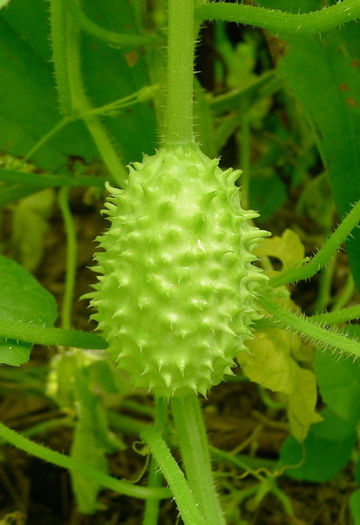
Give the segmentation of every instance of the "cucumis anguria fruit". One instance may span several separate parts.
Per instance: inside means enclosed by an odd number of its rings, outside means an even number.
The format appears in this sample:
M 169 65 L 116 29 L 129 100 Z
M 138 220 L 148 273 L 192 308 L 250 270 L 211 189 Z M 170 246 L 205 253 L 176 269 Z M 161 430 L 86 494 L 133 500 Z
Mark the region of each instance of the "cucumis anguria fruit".
M 120 368 L 128 372 L 135 386 L 145 387 L 155 394 L 164 397 L 183 396 L 193 391 L 206 395 L 211 386 L 219 383 L 227 373 L 231 373 L 234 357 L 240 352 L 246 350 L 245 342 L 251 335 L 251 324 L 257 316 L 255 298 L 258 290 L 267 279 L 261 270 L 252 264 L 256 258 L 252 250 L 267 233 L 253 226 L 251 220 L 259 214 L 241 208 L 239 189 L 234 183 L 241 173 L 231 169 L 224 171 L 219 168 L 217 159 L 211 160 L 197 147 L 174 146 L 161 148 L 154 156 L 144 156 L 143 162 L 130 165 L 128 184 L 124 190 L 108 186 L 109 194 L 105 206 L 110 225 L 108 230 L 98 238 L 101 250 L 96 253 L 98 281 L 91 295 L 91 304 L 97 312 L 93 315 L 109 344 L 108 353 Z

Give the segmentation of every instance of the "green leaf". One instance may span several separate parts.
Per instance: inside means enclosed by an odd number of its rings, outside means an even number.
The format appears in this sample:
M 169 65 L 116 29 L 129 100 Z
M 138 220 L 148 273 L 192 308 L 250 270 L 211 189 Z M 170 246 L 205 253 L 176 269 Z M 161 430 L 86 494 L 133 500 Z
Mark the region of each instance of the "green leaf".
M 311 426 L 310 431 L 303 444 L 301 444 L 292 437 L 286 439 L 281 449 L 280 457 L 282 466 L 287 467 L 285 474 L 294 479 L 316 482 L 323 482 L 333 479 L 346 465 L 350 458 L 354 444 L 356 440 L 356 434 L 354 428 L 348 427 L 350 434 L 343 436 L 343 438 L 338 440 L 333 439 L 332 433 L 338 431 L 339 420 L 324 412 L 324 421 Z M 322 427 L 318 434 L 322 435 L 325 429 L 329 433 L 327 438 L 319 437 L 316 429 Z
M 0 0 L 0 9 L 4 7 L 8 4 L 10 0 Z
M 328 352 L 322 352 L 318 351 L 316 355 L 315 364 L 315 369 L 321 396 L 330 409 L 340 417 L 354 422 L 358 422 L 360 415 L 360 370 L 358 365 L 351 360 L 337 357 Z
M 312 426 L 312 434 L 317 438 L 326 440 L 331 441 L 341 441 L 354 434 L 356 430 L 356 423 L 350 420 L 340 417 L 335 413 L 328 408 L 325 408 L 321 413 L 323 420 L 318 424 Z
M 47 3 L 42 0 L 13 0 L 0 15 L 0 128 L 0 149 L 16 155 L 25 155 L 38 140 L 53 128 L 61 119 L 58 107 L 49 41 L 50 30 Z M 121 50 L 115 49 L 87 35 L 83 35 L 82 51 L 84 84 L 92 103 L 96 107 L 131 93 L 148 83 L 145 54 L 135 50 Z M 152 153 L 155 137 L 155 125 L 153 111 L 150 102 L 134 106 L 117 119 L 105 118 L 104 122 L 110 130 L 126 163 L 132 160 L 141 160 L 143 152 Z M 67 167 L 68 155 L 82 157 L 88 162 L 99 156 L 83 123 L 73 122 L 64 128 L 35 154 L 34 161 L 40 167 L 53 170 Z M 135 24 L 129 3 L 123 2 L 120 7 L 116 0 L 99 3 L 95 0 L 89 0 L 86 4 L 87 15 L 94 20 L 100 20 L 104 27 L 118 31 L 136 32 Z M 142 134 L 137 133 L 141 122 Z
M 45 289 L 41 286 L 35 278 L 22 267 L 15 262 L 3 256 L 0 256 L 0 317 L 1 321 L 9 321 L 13 320 L 28 323 L 32 323 L 48 327 L 52 326 L 57 316 L 57 306 L 54 297 Z M 9 340 L 0 339 L 0 363 L 17 366 L 26 362 L 29 358 L 32 345 Z
M 351 494 L 349 503 L 352 516 L 354 521 L 354 525 L 360 525 L 360 489 L 357 490 Z
M 334 30 L 319 37 L 289 37 L 285 55 L 280 59 L 278 69 L 281 76 L 293 92 L 305 111 L 316 135 L 319 149 L 324 165 L 327 170 L 339 215 L 343 217 L 349 210 L 352 204 L 360 199 L 360 177 L 353 175 L 358 173 L 360 162 L 360 148 L 358 147 L 360 134 L 360 69 L 359 65 L 360 47 L 360 26 L 356 23 L 351 23 L 339 30 Z M 319 9 L 324 5 L 318 0 L 274 0 L 262 0 L 257 3 L 263 6 L 298 12 Z M 360 288 L 360 232 L 355 232 L 353 237 L 346 244 L 350 264 L 357 287 Z

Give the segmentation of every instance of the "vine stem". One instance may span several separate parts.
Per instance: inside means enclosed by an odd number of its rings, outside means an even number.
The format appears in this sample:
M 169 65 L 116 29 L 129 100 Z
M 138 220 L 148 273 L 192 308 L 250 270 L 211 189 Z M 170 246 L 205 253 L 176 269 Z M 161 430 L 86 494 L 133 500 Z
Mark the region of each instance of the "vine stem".
M 302 267 L 293 267 L 278 276 L 271 278 L 269 282 L 272 287 L 276 287 L 291 283 L 292 282 L 310 278 L 316 274 L 327 262 L 330 258 L 339 248 L 354 228 L 356 227 L 360 220 L 360 201 L 358 201 L 351 211 L 346 216 L 338 227 L 315 256 L 306 264 Z
M 0 181 L 3 182 L 19 184 L 33 187 L 41 189 L 51 187 L 60 187 L 64 186 L 71 187 L 98 187 L 103 188 L 107 178 L 102 177 L 88 176 L 77 176 L 73 177 L 64 175 L 55 175 L 25 173 L 20 171 L 0 169 Z M 32 188 L 31 192 L 35 191 Z
M 134 485 L 128 482 L 117 479 L 105 474 L 101 471 L 61 453 L 52 450 L 25 437 L 1 423 L 0 424 L 0 437 L 6 442 L 10 443 L 17 448 L 48 462 L 63 468 L 80 472 L 85 475 L 94 480 L 102 486 L 128 496 L 143 499 L 154 498 L 159 499 L 170 498 L 169 490 L 165 488 L 151 488 Z
M 168 411 L 167 401 L 163 398 L 155 398 L 155 412 L 154 425 L 162 435 L 167 421 Z M 157 525 L 158 521 L 159 504 L 159 500 L 152 499 L 154 500 L 146 500 L 143 525 Z M 154 456 L 152 456 L 150 462 L 148 487 L 161 487 L 163 477 Z
M 171 402 L 173 415 L 178 436 L 178 439 L 188 481 L 202 513 L 205 516 L 207 525 L 225 525 L 225 521 L 221 509 L 213 478 L 211 466 L 208 442 L 204 423 L 198 398 L 196 394 L 192 393 L 182 398 L 173 398 Z
M 55 73 L 61 108 L 65 116 L 69 118 L 83 114 L 83 119 L 104 161 L 113 179 L 120 187 L 124 186 L 127 176 L 127 171 L 118 157 L 106 130 L 97 116 L 87 114 L 92 110 L 91 105 L 86 95 L 81 76 L 80 45 L 80 31 L 64 5 L 63 0 L 51 0 L 50 7 L 51 34 L 53 49 L 53 57 L 55 68 Z
M 64 329 L 70 329 L 72 322 L 72 308 L 75 284 L 76 266 L 76 236 L 74 223 L 69 204 L 69 187 L 62 187 L 59 192 L 59 204 L 65 227 L 66 237 L 66 273 L 64 294 L 61 315 L 61 327 Z
M 301 317 L 280 306 L 268 296 L 264 295 L 257 299 L 264 309 L 275 318 L 284 328 L 291 329 L 299 333 L 300 335 L 305 336 L 316 342 L 320 342 L 325 348 L 332 347 L 351 355 L 356 358 L 360 357 L 360 344 L 358 340 L 353 339 L 344 336 L 333 330 L 323 328 L 318 324 L 314 323 L 310 318 Z
M 210 3 L 205 4 L 196 9 L 195 13 L 197 18 L 204 20 L 218 20 L 250 25 L 272 31 L 281 34 L 297 34 L 306 35 L 328 31 L 346 23 L 360 18 L 360 4 L 358 0 L 344 0 L 321 10 L 300 14 L 292 13 L 260 7 L 222 2 Z
M 186 525 L 208 525 L 200 513 L 191 491 L 182 471 L 177 464 L 170 451 L 167 445 L 157 430 L 153 427 L 149 427 L 141 434 L 142 438 L 148 445 L 152 454 L 153 454 L 157 463 L 164 475 L 172 492 L 181 515 L 182 519 Z
M 80 26 L 83 31 L 108 44 L 118 47 L 138 47 L 153 44 L 159 40 L 159 39 L 150 35 L 140 35 L 124 33 L 119 33 L 102 28 L 89 19 L 79 5 L 76 0 L 65 0 L 66 7 L 73 18 Z
M 25 322 L 10 320 L 0 320 L 0 333 L 3 338 L 35 344 L 57 346 L 69 346 L 91 350 L 101 350 L 107 348 L 107 343 L 100 335 L 76 330 L 66 330 L 57 328 L 47 327 Z
M 167 73 L 167 89 L 166 122 L 165 145 L 190 145 L 194 143 L 193 124 L 193 71 L 195 26 L 194 21 L 194 0 L 168 0 L 168 50 Z
M 355 306 L 323 313 L 317 314 L 310 317 L 310 321 L 317 322 L 323 323 L 327 325 L 343 323 L 360 318 L 360 305 L 355 305 Z

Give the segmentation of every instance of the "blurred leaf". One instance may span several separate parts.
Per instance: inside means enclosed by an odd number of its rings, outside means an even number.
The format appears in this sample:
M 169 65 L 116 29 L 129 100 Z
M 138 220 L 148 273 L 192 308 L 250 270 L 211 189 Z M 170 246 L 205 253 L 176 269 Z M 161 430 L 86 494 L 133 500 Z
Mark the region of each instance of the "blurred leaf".
M 352 517 L 354 521 L 354 525 L 360 525 L 360 489 L 357 490 L 351 494 L 349 503 L 352 516 Z
M 215 128 L 214 117 L 207 98 L 205 94 L 205 91 L 195 78 L 194 87 L 194 97 L 195 101 L 194 108 L 194 118 L 195 132 L 198 142 L 201 146 L 202 151 L 211 158 L 212 158 L 218 155 L 219 151 L 216 146 L 215 141 Z
M 266 176 L 252 178 L 249 191 L 249 200 L 251 208 L 257 210 L 260 214 L 259 221 L 264 222 L 279 209 L 284 205 L 287 200 L 287 194 L 285 185 L 281 179 L 269 169 L 273 173 L 266 173 Z
M 90 390 L 90 372 L 89 367 L 79 367 L 74 370 L 75 378 L 74 387 L 76 404 L 78 415 L 78 420 L 75 428 L 74 437 L 71 450 L 71 457 L 80 461 L 86 462 L 87 464 L 104 472 L 108 472 L 106 457 L 107 452 L 111 453 L 119 449 L 125 448 L 125 446 L 115 438 L 108 428 L 106 416 L 106 410 L 100 399 Z M 73 488 L 76 498 L 78 509 L 81 513 L 91 514 L 97 511 L 100 507 L 96 500 L 100 487 L 100 485 L 87 476 L 73 470 L 71 473 Z
M 57 307 L 55 299 L 46 289 L 42 287 L 34 277 L 22 267 L 15 262 L 3 256 L 0 256 L 0 287 L 1 291 L 0 300 L 0 317 L 2 321 L 9 321 L 13 320 L 29 323 L 34 323 L 48 327 L 52 326 L 57 316 Z M 26 362 L 29 358 L 32 345 L 15 341 L 0 339 L 0 363 L 17 366 Z
M 13 210 L 12 227 L 12 236 L 11 240 L 16 260 L 29 271 L 34 270 L 38 265 L 43 257 L 44 247 L 44 237 L 48 229 L 48 221 L 52 211 L 55 198 L 54 190 L 50 189 L 46 189 L 21 200 Z
M 332 229 L 335 209 L 332 193 L 326 174 L 323 173 L 313 179 L 311 179 L 304 189 L 297 205 L 297 212 L 309 217 L 317 224 L 319 225 L 327 232 Z
M 4 7 L 8 4 L 10 0 L 0 0 L 0 9 Z
M 22 156 L 29 151 L 37 141 L 57 124 L 60 118 L 53 74 L 49 36 L 48 6 L 44 0 L 13 0 L 6 9 L 1 11 L 0 18 L 0 129 L 0 149 Z M 120 50 L 116 49 L 83 34 L 82 49 L 84 84 L 95 107 L 129 94 L 148 83 L 144 54 L 136 50 Z M 105 122 L 118 144 L 118 149 L 126 164 L 131 160 L 141 160 L 143 152 L 152 153 L 155 139 L 154 118 L 150 103 L 134 105 L 125 115 L 114 119 L 107 118 Z M 40 167 L 54 170 L 60 167 L 66 168 L 68 155 L 82 157 L 88 162 L 98 153 L 82 122 L 74 122 L 62 130 L 34 155 L 34 162 Z M 95 0 L 89 0 L 85 6 L 89 17 L 100 21 L 104 27 L 118 31 L 136 31 L 130 5 L 124 1 L 120 7 L 117 0 L 111 0 L 100 3 Z M 141 121 L 142 134 L 137 133 Z

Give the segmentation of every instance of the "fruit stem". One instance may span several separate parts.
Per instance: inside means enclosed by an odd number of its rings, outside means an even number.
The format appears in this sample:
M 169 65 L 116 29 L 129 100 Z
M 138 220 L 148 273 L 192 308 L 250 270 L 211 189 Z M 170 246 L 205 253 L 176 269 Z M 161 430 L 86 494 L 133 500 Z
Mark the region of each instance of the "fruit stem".
M 177 464 L 170 451 L 167 445 L 155 427 L 151 426 L 142 433 L 141 437 L 147 444 L 157 463 L 168 483 L 170 489 L 175 499 L 178 508 L 181 514 L 182 519 L 185 525 L 209 525 L 200 513 L 192 492 L 181 469 Z M 148 490 L 162 490 L 158 488 L 152 489 L 148 488 Z
M 167 422 L 168 416 L 168 408 L 166 400 L 163 398 L 156 398 L 155 403 L 155 412 L 154 425 L 162 435 Z M 158 521 L 159 505 L 160 501 L 155 499 L 149 500 L 146 501 L 144 514 L 143 525 L 157 525 Z M 161 487 L 163 478 L 161 471 L 159 469 L 158 465 L 154 456 L 152 455 L 150 463 L 148 486 L 152 488 Z
M 174 398 L 171 400 L 172 410 L 176 428 L 183 461 L 186 473 L 187 479 L 200 510 L 205 517 L 207 525 L 225 525 L 225 521 L 221 509 L 214 483 L 211 466 L 209 448 L 205 427 L 199 402 L 196 394 L 190 394 L 182 398 Z
M 28 439 L 0 422 L 0 438 L 6 442 L 27 453 L 50 463 L 69 470 L 79 472 L 87 476 L 104 487 L 124 495 L 136 498 L 145 499 L 151 498 L 162 499 L 169 498 L 170 494 L 168 490 L 162 487 L 152 488 L 134 485 L 129 482 L 120 480 L 108 475 L 84 462 L 76 460 L 66 455 L 50 449 L 33 441 Z
M 167 95 L 165 145 L 190 145 L 194 143 L 193 124 L 193 66 L 195 41 L 194 8 L 194 0 L 169 0 L 168 5 L 168 54 L 167 77 Z

